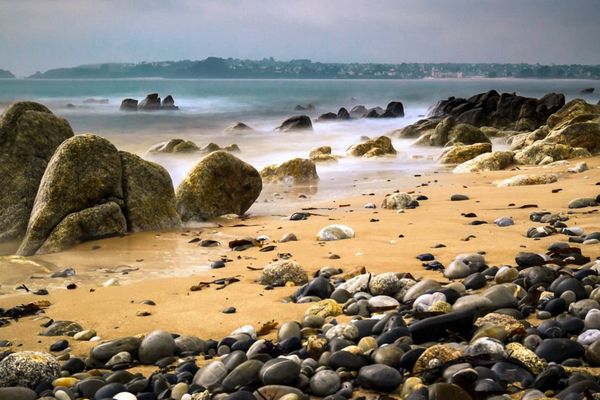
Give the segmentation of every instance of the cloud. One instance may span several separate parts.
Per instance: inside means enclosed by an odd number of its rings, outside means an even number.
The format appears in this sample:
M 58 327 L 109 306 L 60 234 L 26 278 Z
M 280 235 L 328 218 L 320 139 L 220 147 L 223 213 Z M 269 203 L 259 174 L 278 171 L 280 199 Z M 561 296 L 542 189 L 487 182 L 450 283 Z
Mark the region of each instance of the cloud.
M 319 1 L 315 0 L 245 0 L 143 0 L 3 0 L 0 4 L 0 68 L 8 68 L 21 75 L 56 67 L 98 62 L 185 59 L 200 59 L 210 56 L 257 58 L 273 56 L 279 59 L 306 58 L 323 61 L 358 62 L 495 62 L 586 63 L 600 64 L 600 26 L 596 20 L 600 12 L 600 3 L 596 0 L 575 0 L 567 2 L 556 0 L 344 0 Z

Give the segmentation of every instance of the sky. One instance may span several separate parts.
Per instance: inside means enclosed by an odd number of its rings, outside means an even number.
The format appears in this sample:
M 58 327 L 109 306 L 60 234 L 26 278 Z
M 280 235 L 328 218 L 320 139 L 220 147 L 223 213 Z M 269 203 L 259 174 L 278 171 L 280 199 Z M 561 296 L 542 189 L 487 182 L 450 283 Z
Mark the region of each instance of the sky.
M 600 0 L 252 0 L 0 0 L 0 67 L 21 76 L 53 68 L 104 62 L 126 62 L 203 59 L 209 56 L 257 59 L 271 56 L 279 60 L 305 58 L 323 62 L 490 62 L 559 64 L 564 63 L 600 64 Z

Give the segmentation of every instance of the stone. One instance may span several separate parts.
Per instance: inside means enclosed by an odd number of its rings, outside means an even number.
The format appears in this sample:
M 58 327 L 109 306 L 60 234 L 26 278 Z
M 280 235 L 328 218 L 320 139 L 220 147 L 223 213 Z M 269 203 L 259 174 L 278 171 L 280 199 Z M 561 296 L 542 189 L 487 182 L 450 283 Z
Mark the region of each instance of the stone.
M 242 122 L 236 122 L 225 129 L 226 134 L 227 133 L 240 133 L 251 132 L 254 130 L 250 126 Z
M 319 241 L 331 241 L 355 238 L 355 233 L 353 229 L 345 225 L 333 224 L 334 225 L 329 225 L 321 229 L 318 233 L 316 239 Z
M 227 152 L 217 151 L 203 158 L 187 175 L 177 189 L 176 194 L 176 208 L 183 221 L 195 220 L 200 221 L 226 214 L 232 214 L 243 215 L 252 205 L 259 195 L 262 189 L 262 181 L 258 171 L 248 164 Z
M 161 100 L 158 94 L 159 93 L 151 93 L 146 96 L 138 105 L 138 110 L 149 111 L 157 110 L 161 108 Z
M 40 382 L 47 380 L 51 381 L 59 377 L 60 369 L 60 365 L 56 359 L 52 355 L 42 352 L 25 351 L 9 354 L 0 361 L 0 387 L 19 386 L 26 387 L 32 389 L 36 387 Z
M 539 357 L 531 350 L 527 348 L 521 344 L 516 342 L 513 342 L 506 345 L 506 350 L 509 357 L 517 360 L 527 367 L 533 374 L 537 375 L 543 372 L 547 366 L 547 363 Z
M 300 365 L 292 360 L 283 358 L 275 358 L 268 361 L 264 364 L 259 372 L 259 380 L 265 385 L 293 385 L 298 379 L 300 372 Z
M 144 364 L 152 364 L 165 357 L 169 357 L 175 354 L 176 347 L 175 342 L 171 334 L 165 331 L 159 330 L 155 330 L 148 334 L 142 341 L 138 350 L 140 362 Z
M 571 200 L 568 205 L 568 208 L 573 209 L 583 208 L 587 207 L 596 206 L 597 204 L 596 199 L 594 198 L 578 198 Z
M 513 221 L 512 217 L 501 217 L 496 219 L 495 218 L 494 222 L 497 226 L 501 227 L 505 227 L 509 226 L 514 225 L 514 221 Z
M 325 299 L 311 305 L 305 312 L 305 317 L 310 315 L 317 316 L 324 318 L 330 317 L 334 317 L 342 314 L 342 306 L 338 304 L 335 300 L 329 299 Z
M 201 151 L 197 144 L 191 141 L 178 138 L 174 138 L 166 142 L 160 143 L 152 146 L 148 151 L 151 153 L 191 153 Z
M 319 179 L 314 161 L 307 159 L 295 158 L 278 165 L 269 165 L 265 167 L 260 171 L 260 175 L 265 182 L 272 183 L 282 182 L 292 184 L 302 184 L 313 183 Z
M 100 361 L 106 362 L 115 355 L 121 352 L 125 352 L 132 353 L 137 352 L 141 342 L 141 339 L 134 337 L 124 337 L 99 344 L 92 349 L 90 353 L 92 357 Z
M 87 232 L 86 238 L 65 238 L 55 237 L 56 242 L 90 239 L 98 226 L 103 226 L 102 221 L 93 217 L 100 203 L 114 203 L 121 206 L 123 197 L 121 163 L 117 150 L 110 142 L 98 136 L 85 134 L 76 136 L 66 140 L 59 146 L 49 162 L 41 182 L 32 210 L 25 237 L 18 251 L 19 255 L 31 255 L 37 252 L 47 239 L 62 221 L 71 214 L 96 208 L 87 214 L 71 217 L 76 221 L 66 221 L 67 225 L 74 228 L 63 232 Z M 92 223 L 90 227 L 76 227 L 77 221 Z M 106 236 L 106 230 L 102 229 L 99 233 L 100 237 Z M 123 222 L 125 216 L 121 216 Z
M 23 387 L 18 387 L 0 387 L 0 400 L 34 400 L 38 398 L 38 394 L 31 389 Z
M 464 201 L 469 200 L 469 197 L 467 195 L 461 194 L 452 194 L 450 198 L 450 201 Z
M 462 279 L 466 277 L 471 274 L 471 270 L 468 265 L 463 262 L 459 260 L 453 260 L 444 270 L 444 276 L 450 279 Z
M 52 324 L 45 328 L 41 335 L 46 336 L 73 336 L 77 333 L 83 331 L 83 328 L 78 323 L 71 321 L 63 320 L 59 320 L 52 323 Z
M 500 181 L 495 185 L 498 187 L 521 186 L 534 185 L 538 185 L 554 183 L 558 181 L 558 176 L 555 174 L 520 174 Z
M 322 146 L 311 150 L 309 154 L 309 159 L 316 163 L 319 162 L 337 162 L 338 157 L 332 155 L 332 151 L 331 146 Z
M 393 146 L 390 138 L 386 136 L 381 136 L 374 139 L 370 139 L 354 145 L 347 150 L 350 155 L 357 157 L 367 157 L 380 156 L 395 155 L 396 151 Z
M 414 285 L 405 293 L 402 299 L 403 302 L 406 303 L 416 299 L 423 294 L 429 291 L 438 289 L 442 286 L 436 281 L 431 279 L 423 279 Z
M 546 165 L 557 161 L 585 157 L 590 157 L 591 153 L 586 149 L 579 147 L 573 147 L 569 145 L 560 143 L 548 143 L 544 141 L 537 141 L 515 152 L 514 156 L 514 160 L 516 163 L 528 165 Z
M 503 267 L 500 267 L 494 278 L 495 282 L 500 284 L 503 283 L 508 283 L 512 282 L 518 278 L 519 273 L 517 269 L 511 267 L 505 266 L 501 266 Z
M 457 385 L 449 383 L 439 382 L 428 387 L 429 399 L 432 400 L 444 400 L 448 399 L 457 400 L 471 400 L 471 397 L 464 389 Z
M 420 204 L 415 200 L 412 196 L 408 194 L 403 192 L 393 193 L 385 197 L 382 203 L 381 207 L 385 209 L 396 209 L 394 210 L 414 208 Z
M 120 111 L 137 111 L 138 107 L 138 99 L 127 98 L 122 100 L 120 107 Z
M 4 190 L 0 196 L 0 241 L 4 241 L 22 238 L 26 231 L 38 189 L 46 168 L 52 156 L 61 143 L 74 135 L 69 123 L 64 119 L 56 116 L 46 107 L 41 104 L 32 102 L 17 102 L 7 107 L 1 117 L 0 122 L 0 174 L 0 185 L 11 190 Z
M 128 364 L 132 363 L 133 360 L 131 354 L 128 352 L 124 351 L 116 354 L 109 359 L 105 364 L 107 367 L 111 368 L 116 365 L 123 364 Z
M 417 374 L 429 369 L 439 366 L 458 359 L 462 357 L 462 353 L 459 349 L 443 344 L 437 344 L 426 349 L 417 360 L 413 368 L 413 373 Z
M 575 165 L 575 166 L 568 169 L 567 171 L 573 173 L 581 173 L 586 171 L 589 169 L 587 163 L 585 162 L 580 162 Z
M 397 308 L 400 304 L 397 300 L 392 297 L 383 295 L 377 295 L 379 296 L 374 296 L 368 300 L 368 305 L 370 310 L 375 311 L 379 311 L 392 309 Z
M 488 153 L 492 151 L 492 147 L 491 143 L 476 143 L 469 145 L 455 145 L 445 148 L 440 156 L 440 162 L 443 164 L 460 164 L 470 160 L 482 154 Z
M 420 145 L 433 146 L 456 145 L 454 144 L 470 145 L 478 143 L 490 143 L 490 139 L 478 128 L 470 124 L 464 123 L 456 123 L 457 121 L 452 117 L 447 117 L 440 122 L 433 131 L 429 131 L 418 138 L 415 144 Z
M 298 116 L 294 116 L 287 119 L 278 127 L 276 129 L 282 132 L 296 131 L 301 130 L 312 130 L 312 123 L 309 117 L 305 115 L 300 115 Z
M 487 337 L 480 337 L 471 342 L 471 343 L 465 350 L 464 354 L 469 357 L 487 356 L 491 358 L 501 359 L 506 357 L 507 355 L 503 345 L 499 340 Z
M 311 377 L 310 382 L 310 387 L 312 394 L 320 397 L 324 397 L 333 394 L 339 390 L 341 386 L 341 379 L 335 371 L 327 370 L 321 370 Z
M 396 274 L 391 272 L 387 272 L 385 273 L 379 274 L 372 277 L 369 283 L 369 289 L 370 293 L 376 296 L 381 295 L 393 296 L 400 288 L 400 281 Z
M 255 383 L 259 378 L 259 373 L 264 364 L 258 360 L 247 360 L 234 368 L 224 379 L 221 386 L 227 392 L 232 392 L 243 386 L 249 386 Z
M 403 117 L 405 116 L 404 109 L 402 102 L 398 101 L 392 101 L 386 106 L 386 110 L 384 112 L 381 117 L 386 118 L 396 118 Z
M 360 368 L 357 379 L 358 384 L 363 388 L 377 391 L 390 392 L 396 389 L 402 381 L 402 375 L 395 369 L 383 364 L 375 364 Z
M 569 339 L 559 338 L 553 338 L 551 339 L 544 339 L 540 345 L 536 348 L 535 352 L 537 356 L 549 362 L 553 362 L 560 363 L 569 358 L 579 358 L 585 356 L 585 350 L 583 346 L 575 341 Z
M 193 381 L 194 384 L 202 386 L 208 390 L 213 390 L 221 385 L 221 383 L 229 373 L 227 369 L 221 361 L 213 361 L 198 370 L 194 376 Z
M 453 173 L 459 173 L 482 172 L 502 170 L 506 168 L 512 164 L 514 153 L 511 151 L 493 151 L 495 152 L 485 153 L 480 155 L 470 160 L 460 164 L 454 168 Z
M 288 282 L 292 282 L 297 285 L 301 285 L 308 282 L 308 275 L 300 265 L 296 261 L 288 260 L 278 260 L 280 261 L 273 262 L 264 267 L 258 280 L 259 283 L 263 285 L 279 286 L 283 286 Z

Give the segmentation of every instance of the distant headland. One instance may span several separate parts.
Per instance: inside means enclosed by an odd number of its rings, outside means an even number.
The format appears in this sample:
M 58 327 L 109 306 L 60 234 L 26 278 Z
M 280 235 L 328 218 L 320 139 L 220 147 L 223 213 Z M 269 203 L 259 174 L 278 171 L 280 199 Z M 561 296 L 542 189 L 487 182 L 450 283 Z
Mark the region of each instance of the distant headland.
M 316 62 L 306 59 L 298 59 L 287 61 L 278 61 L 272 58 L 265 58 L 261 60 L 248 60 L 229 58 L 209 57 L 203 60 L 195 61 L 190 60 L 130 63 L 109 63 L 82 65 L 73 67 L 51 69 L 44 72 L 38 72 L 26 78 L 31 79 L 89 79 L 134 78 L 155 78 L 188 79 L 199 78 L 270 79 L 282 78 L 293 79 L 414 79 L 437 78 L 520 78 L 561 79 L 600 79 L 600 65 L 580 65 L 576 64 L 562 65 L 479 63 L 406 63 L 394 64 L 372 63 L 328 63 Z M 0 78 L 11 78 L 15 76 L 8 71 L 0 70 Z

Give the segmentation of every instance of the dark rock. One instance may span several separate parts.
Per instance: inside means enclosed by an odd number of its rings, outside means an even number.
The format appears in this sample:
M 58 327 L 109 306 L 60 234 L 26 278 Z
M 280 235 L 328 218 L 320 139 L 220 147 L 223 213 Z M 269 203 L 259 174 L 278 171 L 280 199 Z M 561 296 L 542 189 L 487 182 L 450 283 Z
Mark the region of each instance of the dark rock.
M 137 111 L 138 109 L 138 100 L 129 98 L 125 98 L 127 99 L 122 100 L 120 107 L 121 112 L 122 111 Z
M 415 322 L 409 326 L 410 333 L 413 339 L 414 343 L 418 344 L 432 341 L 436 342 L 443 338 L 448 336 L 448 331 L 452 332 L 455 334 L 463 335 L 468 337 L 470 332 L 473 328 L 473 323 L 476 316 L 476 309 L 473 308 L 464 310 L 451 312 L 447 314 L 431 317 Z
M 336 120 L 337 118 L 337 114 L 332 112 L 328 112 L 320 115 L 317 120 L 317 122 L 327 121 Z
M 292 131 L 299 130 L 312 130 L 312 125 L 311 121 L 309 117 L 305 115 L 301 115 L 297 116 L 294 116 L 287 119 L 276 129 L 282 132 Z
M 140 338 L 132 337 L 124 337 L 99 344 L 91 350 L 91 356 L 96 359 L 103 362 L 107 361 L 115 355 L 121 352 L 126 352 L 133 353 L 137 352 L 141 342 Z
M 20 387 L 0 387 L 0 400 L 34 400 L 38 398 L 38 394 L 34 391 L 28 388 Z
M 144 364 L 153 364 L 162 358 L 173 356 L 175 353 L 176 347 L 175 342 L 171 334 L 165 331 L 155 330 L 147 335 L 142 341 L 138 350 L 140 362 Z
M 298 379 L 300 372 L 300 366 L 294 361 L 282 358 L 276 358 L 266 362 L 262 367 L 259 373 L 259 377 L 262 383 L 266 385 L 293 385 Z
M 395 369 L 386 365 L 380 364 L 375 364 L 373 365 L 365 366 L 360 369 L 357 380 L 360 386 L 366 389 L 371 389 L 377 391 L 390 392 L 397 388 L 402 381 L 402 375 Z
M 146 96 L 138 105 L 138 109 L 140 110 L 147 111 L 159 110 L 161 107 L 161 100 L 158 94 L 159 93 L 151 93 Z
M 263 366 L 263 362 L 256 360 L 248 360 L 237 366 L 226 376 L 221 385 L 224 391 L 228 392 L 232 392 L 244 386 L 250 386 L 259 380 L 259 372 Z
M 535 253 L 521 252 L 516 255 L 515 260 L 518 266 L 523 268 L 530 267 L 539 266 L 545 264 L 545 261 L 543 257 Z
M 385 111 L 382 116 L 382 117 L 387 118 L 393 118 L 404 117 L 404 108 L 402 103 L 401 102 L 393 101 L 388 104 Z
M 467 289 L 477 290 L 482 288 L 486 286 L 487 281 L 486 277 L 482 274 L 478 272 L 472 274 L 468 276 L 464 279 L 463 283 Z
M 452 194 L 450 200 L 453 201 L 462 201 L 469 200 L 469 197 L 465 195 L 461 194 Z
M 546 339 L 536 348 L 535 353 L 540 357 L 549 362 L 553 362 L 560 363 L 570 358 L 579 358 L 585 356 L 585 350 L 583 346 L 577 342 L 569 339 L 559 338 L 555 338 L 551 339 Z
M 337 119 L 340 120 L 350 120 L 351 118 L 351 116 L 347 109 L 343 107 L 341 107 L 338 111 L 337 115 Z
M 98 400 L 111 399 L 118 393 L 126 391 L 126 387 L 123 384 L 114 382 L 116 383 L 110 383 L 97 390 L 94 396 L 94 400 Z
M 161 107 L 162 109 L 171 110 L 177 110 L 180 108 L 176 106 L 173 98 L 171 95 L 168 95 L 163 99 Z

